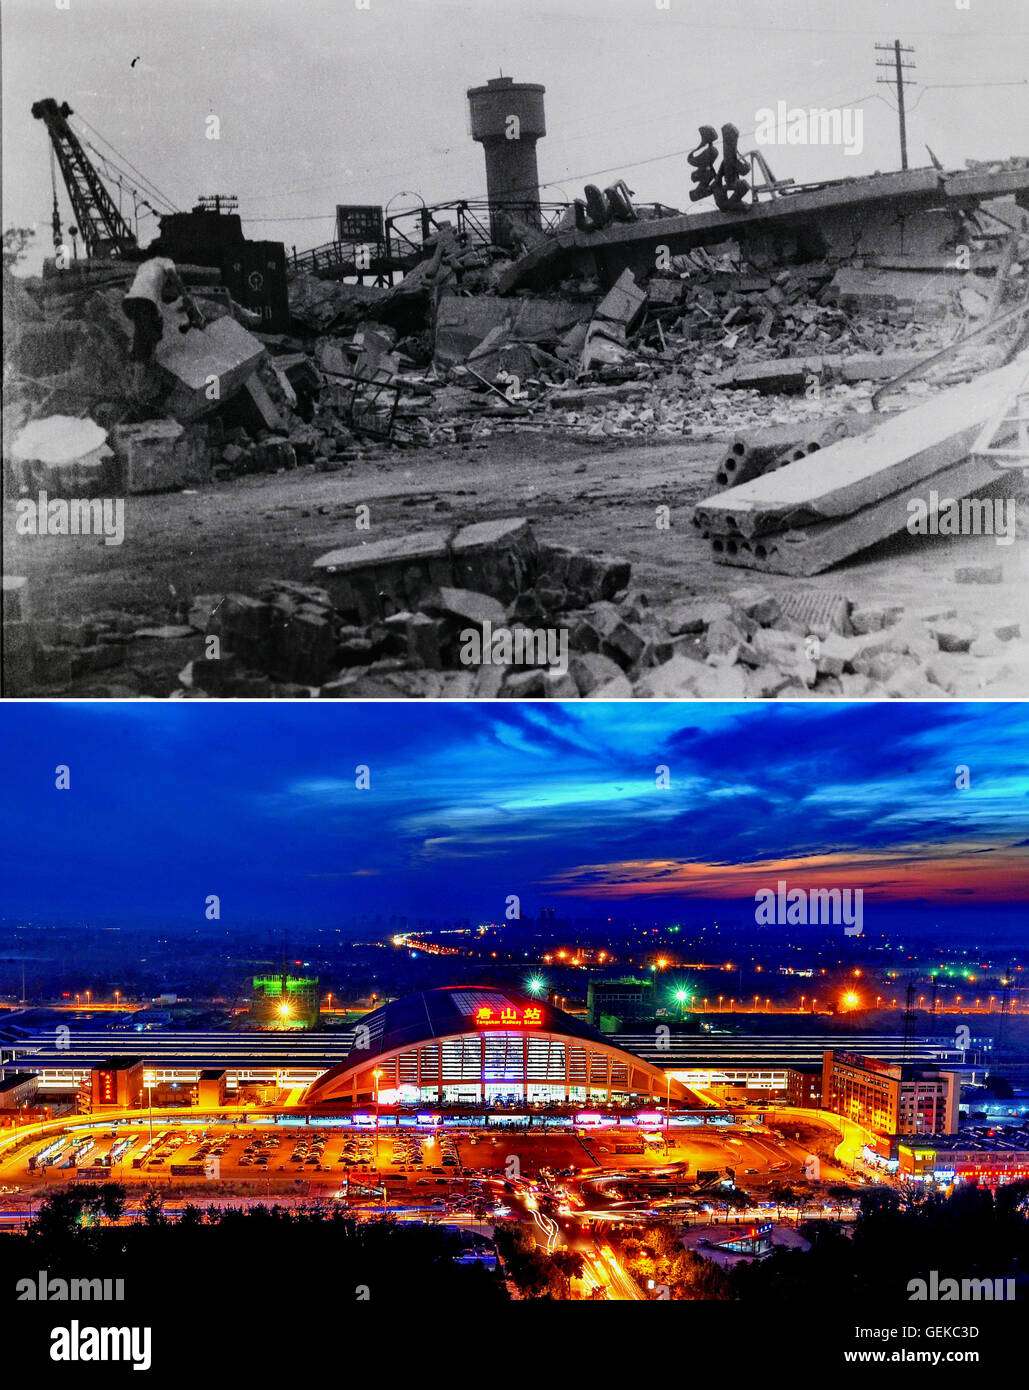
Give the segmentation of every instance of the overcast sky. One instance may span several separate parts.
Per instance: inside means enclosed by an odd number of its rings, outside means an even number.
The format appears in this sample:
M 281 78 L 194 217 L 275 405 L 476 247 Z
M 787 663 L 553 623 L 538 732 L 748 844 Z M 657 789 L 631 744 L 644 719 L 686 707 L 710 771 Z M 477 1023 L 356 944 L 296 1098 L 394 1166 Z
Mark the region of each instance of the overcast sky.
M 3 225 L 39 225 L 31 270 L 50 252 L 50 169 L 46 131 L 30 115 L 31 102 L 47 95 L 72 104 L 77 132 L 85 120 L 183 210 L 201 193 L 238 193 L 248 235 L 306 248 L 331 239 L 336 202 L 383 203 L 408 190 L 431 202 L 486 193 L 482 151 L 470 140 L 465 90 L 499 73 L 545 84 L 548 134 L 538 147 L 541 177 L 551 198 L 577 197 L 590 175 L 625 176 L 639 198 L 688 207 L 688 172 L 682 152 L 696 144 L 696 126 L 733 121 L 747 137 L 761 107 L 862 105 L 864 149 L 852 158 L 833 148 L 766 148 L 775 174 L 803 180 L 854 175 L 899 166 L 897 126 L 889 88 L 877 87 L 874 44 L 899 38 L 916 49 L 908 128 L 912 165 L 927 163 L 926 142 L 946 165 L 1029 152 L 1029 6 L 1019 0 L 906 0 L 720 0 L 716 3 L 664 0 L 370 0 L 366 11 L 350 0 L 0 0 L 3 28 Z M 212 113 L 220 119 L 220 140 L 205 139 L 205 122 Z M 141 241 L 157 231 L 152 219 L 140 224 Z M 416 200 L 397 196 L 393 211 Z

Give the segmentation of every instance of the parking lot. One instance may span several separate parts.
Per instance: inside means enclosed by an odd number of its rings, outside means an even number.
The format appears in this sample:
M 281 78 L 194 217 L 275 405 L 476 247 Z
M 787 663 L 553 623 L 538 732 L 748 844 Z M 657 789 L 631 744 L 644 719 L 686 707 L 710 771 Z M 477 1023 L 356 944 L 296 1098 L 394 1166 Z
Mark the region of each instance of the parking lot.
M 189 1125 L 165 1120 L 152 1127 L 142 1121 L 110 1128 L 102 1123 L 33 1142 L 0 1164 L 0 1182 L 10 1192 L 48 1187 L 80 1178 L 193 1189 L 197 1185 L 239 1192 L 298 1193 L 326 1196 L 340 1192 L 356 1203 L 392 1198 L 410 1202 L 465 1193 L 477 1177 L 535 1176 L 544 1170 L 645 1168 L 686 1163 L 690 1175 L 733 1172 L 740 1187 L 759 1191 L 773 1182 L 800 1177 L 806 1151 L 801 1143 L 736 1126 L 730 1131 L 709 1126 L 670 1132 L 666 1148 L 664 1133 L 607 1127 L 580 1130 L 524 1128 L 383 1127 L 376 1140 L 374 1127 L 256 1125 L 239 1123 Z

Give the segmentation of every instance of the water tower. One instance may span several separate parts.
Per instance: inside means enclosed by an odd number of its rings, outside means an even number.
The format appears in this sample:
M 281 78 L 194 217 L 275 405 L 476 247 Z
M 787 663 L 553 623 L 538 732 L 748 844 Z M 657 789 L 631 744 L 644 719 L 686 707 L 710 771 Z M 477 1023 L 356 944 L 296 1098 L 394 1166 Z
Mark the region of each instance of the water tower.
M 516 83 L 509 77 L 499 77 L 468 91 L 473 138 L 484 146 L 488 195 L 491 206 L 507 203 L 522 204 L 518 214 L 535 226 L 540 226 L 540 219 L 536 141 L 546 134 L 544 103 L 545 87 L 539 84 Z

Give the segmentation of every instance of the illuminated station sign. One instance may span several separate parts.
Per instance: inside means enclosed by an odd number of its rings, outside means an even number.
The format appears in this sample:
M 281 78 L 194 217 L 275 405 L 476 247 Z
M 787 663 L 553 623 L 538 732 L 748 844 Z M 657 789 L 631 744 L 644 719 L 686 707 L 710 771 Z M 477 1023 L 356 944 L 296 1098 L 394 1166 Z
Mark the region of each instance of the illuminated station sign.
M 474 1019 L 478 1027 L 523 1028 L 540 1027 L 542 1023 L 542 1009 L 529 1006 L 522 1010 L 510 1005 L 499 1009 L 481 1005 L 475 1012 Z

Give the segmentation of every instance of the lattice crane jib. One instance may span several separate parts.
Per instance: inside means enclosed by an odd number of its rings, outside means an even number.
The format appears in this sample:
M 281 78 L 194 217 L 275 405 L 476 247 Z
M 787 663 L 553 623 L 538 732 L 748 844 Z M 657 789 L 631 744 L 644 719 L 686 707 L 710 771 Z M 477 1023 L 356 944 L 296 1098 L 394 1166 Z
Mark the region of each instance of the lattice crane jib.
M 66 102 L 59 104 L 52 97 L 36 102 L 31 109 L 34 117 L 44 122 L 65 183 L 75 219 L 83 239 L 87 255 L 91 257 L 117 256 L 137 248 L 137 239 L 116 206 L 67 119 L 74 112 Z

